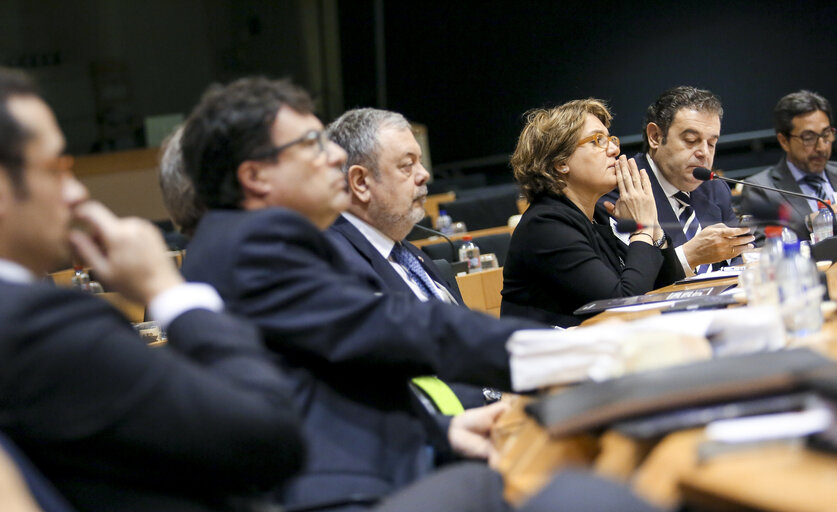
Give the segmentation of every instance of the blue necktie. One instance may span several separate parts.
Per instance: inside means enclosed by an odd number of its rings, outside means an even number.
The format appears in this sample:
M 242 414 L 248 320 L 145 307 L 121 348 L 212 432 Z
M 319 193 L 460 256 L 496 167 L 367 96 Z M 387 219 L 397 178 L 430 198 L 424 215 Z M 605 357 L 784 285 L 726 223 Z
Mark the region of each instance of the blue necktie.
M 691 240 L 697 233 L 700 227 L 699 221 L 696 216 L 695 212 L 691 205 L 691 200 L 689 195 L 681 191 L 677 191 L 673 196 L 681 204 L 681 209 L 678 217 L 687 240 Z M 696 270 L 697 275 L 707 272 L 711 266 L 707 264 L 702 264 Z
M 430 298 L 442 299 L 441 298 L 435 284 L 423 268 L 418 258 L 398 241 L 393 247 L 391 254 L 393 260 L 405 268 L 410 279 Z
M 814 174 L 807 174 L 798 181 L 799 184 L 806 184 L 813 190 L 815 195 L 822 201 L 831 200 L 825 187 L 825 181 L 822 176 Z

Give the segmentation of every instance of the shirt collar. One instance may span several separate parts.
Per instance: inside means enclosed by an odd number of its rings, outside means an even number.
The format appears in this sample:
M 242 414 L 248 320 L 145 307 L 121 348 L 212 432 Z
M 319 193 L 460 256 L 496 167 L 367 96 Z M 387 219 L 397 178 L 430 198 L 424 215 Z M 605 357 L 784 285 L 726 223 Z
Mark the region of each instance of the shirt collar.
M 786 163 L 793 177 L 795 182 L 798 182 L 807 175 L 812 175 L 819 176 L 825 180 L 824 171 L 819 173 L 808 173 L 801 170 L 790 161 L 786 157 Z
M 30 270 L 19 264 L 10 260 L 0 259 L 0 279 L 13 283 L 28 284 L 35 283 L 37 280 L 35 275 Z
M 377 229 L 352 214 L 344 211 L 341 215 L 361 232 L 361 233 L 385 259 L 389 259 L 390 254 L 396 242 Z
M 666 197 L 670 198 L 676 193 L 681 191 L 668 181 L 665 177 L 659 170 L 656 164 L 650 154 L 646 154 L 646 159 L 648 162 L 650 167 L 666 196 Z

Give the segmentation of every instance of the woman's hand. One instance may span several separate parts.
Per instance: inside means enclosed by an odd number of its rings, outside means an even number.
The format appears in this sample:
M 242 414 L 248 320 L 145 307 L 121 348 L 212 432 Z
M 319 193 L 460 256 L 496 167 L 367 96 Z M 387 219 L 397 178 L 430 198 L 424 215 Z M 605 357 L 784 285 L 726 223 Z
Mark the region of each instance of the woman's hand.
M 613 212 L 616 217 L 621 218 L 631 219 L 644 226 L 641 232 L 646 233 L 652 237 L 651 243 L 663 236 L 662 230 L 658 226 L 656 206 L 650 181 L 646 171 L 638 168 L 633 158 L 628 159 L 622 154 L 616 162 L 616 170 L 617 184 L 620 195 Z M 647 237 L 637 237 L 638 240 L 646 241 Z

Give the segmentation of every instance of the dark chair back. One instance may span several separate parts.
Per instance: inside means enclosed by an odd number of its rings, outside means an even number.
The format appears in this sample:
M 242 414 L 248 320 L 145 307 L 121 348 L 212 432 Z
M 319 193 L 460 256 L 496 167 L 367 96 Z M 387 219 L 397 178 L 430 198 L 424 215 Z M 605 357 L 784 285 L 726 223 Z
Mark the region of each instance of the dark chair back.
M 517 200 L 519 196 L 517 189 L 504 186 L 498 189 L 494 189 L 460 198 L 452 202 L 439 204 L 439 209 L 447 212 L 454 222 L 464 222 L 469 231 L 507 225 L 509 217 L 518 214 Z
M 837 263 L 837 237 L 832 237 L 821 241 L 811 246 L 811 257 L 817 261 L 830 260 Z
M 495 253 L 500 267 L 504 266 L 509 248 L 511 235 L 507 233 L 496 234 L 477 237 L 472 240 L 479 249 L 481 254 Z M 458 253 L 459 249 L 465 242 L 462 240 L 453 240 L 453 253 L 450 244 L 444 242 L 427 245 L 420 249 L 435 261 L 442 259 L 452 262 L 458 261 Z

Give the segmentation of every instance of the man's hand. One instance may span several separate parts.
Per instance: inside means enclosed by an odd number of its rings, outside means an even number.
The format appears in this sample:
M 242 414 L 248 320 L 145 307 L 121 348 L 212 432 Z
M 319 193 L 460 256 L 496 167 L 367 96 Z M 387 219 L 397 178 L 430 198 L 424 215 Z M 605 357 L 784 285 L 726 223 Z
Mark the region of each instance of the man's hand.
M 448 432 L 448 440 L 455 453 L 466 458 L 487 460 L 494 455 L 495 450 L 490 440 L 490 430 L 497 418 L 511 407 L 506 403 L 501 401 L 490 405 L 466 410 L 458 415 L 452 418 Z
M 157 228 L 147 221 L 136 218 L 120 219 L 98 202 L 88 201 L 77 206 L 74 211 L 75 220 L 83 229 L 73 229 L 70 234 L 70 241 L 77 255 L 96 272 L 96 276 L 108 286 L 120 292 L 129 299 L 146 304 L 163 291 L 183 283 L 183 279 L 171 259 L 167 256 L 164 242 Z
M 682 245 L 684 254 L 689 265 L 693 268 L 703 264 L 709 264 L 734 258 L 741 254 L 745 250 L 753 248 L 754 236 L 749 234 L 749 229 L 745 227 L 728 227 L 721 222 L 704 228 L 694 238 Z

